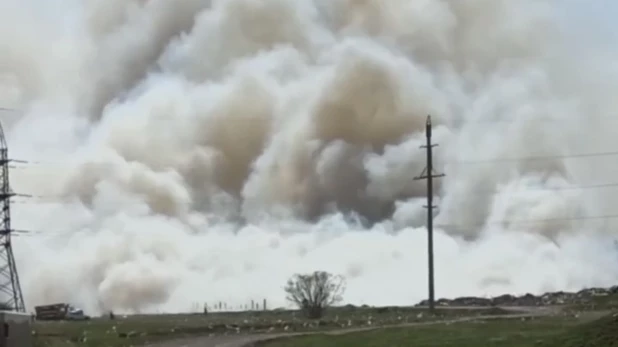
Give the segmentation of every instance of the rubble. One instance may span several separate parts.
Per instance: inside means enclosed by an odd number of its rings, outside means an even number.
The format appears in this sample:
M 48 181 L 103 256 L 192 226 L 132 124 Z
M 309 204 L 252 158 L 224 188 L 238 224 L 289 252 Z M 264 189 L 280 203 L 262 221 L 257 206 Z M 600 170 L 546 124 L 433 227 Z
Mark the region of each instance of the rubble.
M 436 301 L 436 306 L 471 307 L 513 306 L 528 307 L 573 304 L 585 304 L 593 302 L 593 298 L 603 296 L 618 295 L 618 285 L 610 288 L 594 288 L 584 289 L 578 292 L 556 292 L 546 293 L 538 296 L 531 294 L 526 294 L 522 296 L 516 296 L 507 294 L 491 298 L 473 297 L 463 297 L 452 299 L 447 299 L 443 298 Z M 428 306 L 428 300 L 423 300 L 415 306 Z

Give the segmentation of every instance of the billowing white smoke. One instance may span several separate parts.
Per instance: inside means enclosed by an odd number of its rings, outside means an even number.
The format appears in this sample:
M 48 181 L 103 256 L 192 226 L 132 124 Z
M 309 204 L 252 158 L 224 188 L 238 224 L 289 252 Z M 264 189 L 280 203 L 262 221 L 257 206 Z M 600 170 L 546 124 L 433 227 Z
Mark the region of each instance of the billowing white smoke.
M 222 301 L 235 305 L 267 297 L 273 307 L 285 304 L 281 286 L 292 273 L 323 269 L 348 276 L 347 302 L 374 304 L 412 304 L 426 297 L 425 183 L 412 180 L 426 166 L 423 150 L 425 116 L 433 114 L 436 170 L 447 175 L 436 183 L 440 211 L 436 239 L 437 295 L 444 296 L 534 292 L 610 284 L 618 280 L 613 219 L 581 219 L 615 214 L 617 189 L 580 189 L 576 187 L 618 182 L 616 157 L 560 158 L 531 161 L 504 160 L 535 156 L 561 156 L 617 150 L 618 143 L 612 130 L 616 123 L 618 69 L 611 64 L 618 56 L 602 26 L 606 21 L 584 2 L 521 0 L 356 0 L 45 0 L 2 0 L 0 6 L 0 106 L 23 110 L 23 114 L 6 113 L 3 118 L 12 157 L 41 163 L 11 171 L 15 191 L 47 197 L 14 206 L 14 227 L 41 232 L 14 241 L 28 306 L 67 300 L 93 311 L 185 311 L 195 303 Z

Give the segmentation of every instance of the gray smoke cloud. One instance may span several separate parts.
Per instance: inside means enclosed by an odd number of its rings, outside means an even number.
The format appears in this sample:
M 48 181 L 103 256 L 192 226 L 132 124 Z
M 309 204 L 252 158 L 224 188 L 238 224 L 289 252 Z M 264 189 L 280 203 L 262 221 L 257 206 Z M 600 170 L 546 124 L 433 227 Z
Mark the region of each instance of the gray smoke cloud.
M 436 183 L 438 209 L 436 239 L 437 295 L 444 296 L 534 292 L 610 284 L 618 280 L 614 219 L 581 219 L 616 214 L 616 188 L 581 189 L 577 187 L 618 182 L 613 176 L 618 167 L 611 157 L 560 158 L 575 154 L 614 151 L 618 146 L 610 129 L 616 124 L 617 50 L 601 8 L 575 1 L 493 0 L 431 1 L 275 0 L 87 0 L 3 0 L 0 9 L 0 105 L 23 111 L 2 114 L 12 157 L 39 163 L 11 170 L 14 190 L 48 198 L 14 205 L 14 226 L 41 232 L 14 241 L 28 306 L 67 300 L 95 313 L 110 310 L 131 312 L 186 311 L 196 303 L 222 301 L 235 305 L 265 298 L 274 306 L 285 305 L 281 287 L 292 273 L 324 269 L 348 276 L 347 301 L 362 304 L 411 304 L 426 297 L 425 183 L 413 180 L 424 169 L 425 116 L 433 115 L 436 171 L 447 174 Z M 555 157 L 531 161 L 505 160 L 533 156 Z

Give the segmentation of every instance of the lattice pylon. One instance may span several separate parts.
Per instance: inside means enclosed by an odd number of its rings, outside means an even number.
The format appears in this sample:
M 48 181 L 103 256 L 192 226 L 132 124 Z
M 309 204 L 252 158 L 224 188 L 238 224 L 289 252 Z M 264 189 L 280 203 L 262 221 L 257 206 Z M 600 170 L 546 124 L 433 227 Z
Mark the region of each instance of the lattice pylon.
M 0 310 L 8 310 L 20 312 L 25 312 L 26 310 L 12 247 L 11 238 L 12 231 L 11 226 L 11 214 L 10 205 L 11 199 L 14 195 L 10 187 L 9 180 L 9 167 L 8 148 L 1 125 L 0 127 L 0 306 Z

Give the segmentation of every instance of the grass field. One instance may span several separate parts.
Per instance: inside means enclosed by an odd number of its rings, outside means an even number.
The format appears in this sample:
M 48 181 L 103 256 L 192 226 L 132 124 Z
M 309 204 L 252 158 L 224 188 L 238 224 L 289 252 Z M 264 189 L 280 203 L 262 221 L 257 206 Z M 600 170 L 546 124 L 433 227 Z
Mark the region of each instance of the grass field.
M 599 320 L 588 321 L 587 317 L 584 315 L 577 318 L 570 316 L 544 317 L 521 319 L 500 319 L 448 324 L 438 324 L 418 327 L 383 329 L 365 332 L 340 335 L 327 335 L 323 334 L 302 337 L 282 339 L 260 344 L 261 347 L 342 347 L 346 346 L 363 347 L 441 347 L 445 346 L 462 347 L 489 347 L 493 346 L 512 347 L 613 347 L 618 346 L 618 328 L 614 317 L 606 317 Z
M 434 315 L 429 314 L 428 309 L 418 307 L 398 308 L 340 307 L 329 310 L 324 318 L 318 321 L 307 321 L 298 312 L 281 310 L 177 315 L 149 315 L 108 318 L 97 318 L 84 322 L 36 322 L 34 326 L 35 347 L 132 347 L 154 342 L 190 337 L 220 335 L 243 335 L 295 333 L 315 333 L 307 336 L 274 340 L 261 345 L 269 347 L 328 347 L 332 346 L 377 347 L 419 346 L 431 347 L 446 346 L 469 347 L 501 346 L 510 347 L 618 347 L 618 319 L 611 315 L 599 318 L 611 312 L 618 312 L 618 293 L 594 296 L 584 301 L 550 308 L 551 315 L 532 318 L 496 318 L 514 312 L 490 307 L 471 309 L 438 308 Z M 341 334 L 342 329 L 374 328 L 388 327 L 369 331 Z M 410 327 L 393 327 L 412 323 L 421 323 L 425 325 Z M 451 321 L 466 317 L 466 322 L 454 323 Z
M 471 316 L 506 314 L 503 310 L 495 309 L 438 310 L 435 315 L 429 315 L 426 309 L 418 308 L 359 308 L 343 307 L 330 310 L 321 321 L 309 321 L 300 317 L 295 311 L 274 311 L 200 314 L 186 315 L 162 315 L 118 317 L 114 320 L 99 318 L 84 322 L 37 322 L 34 327 L 36 347 L 120 347 L 137 346 L 145 343 L 191 336 L 208 335 L 251 334 L 332 330 L 344 328 L 391 325 L 414 322 L 427 322 Z
M 543 347 L 618 347 L 618 313 L 613 313 L 599 319 L 582 324 L 571 329 L 561 334 L 547 343 L 540 345 Z

